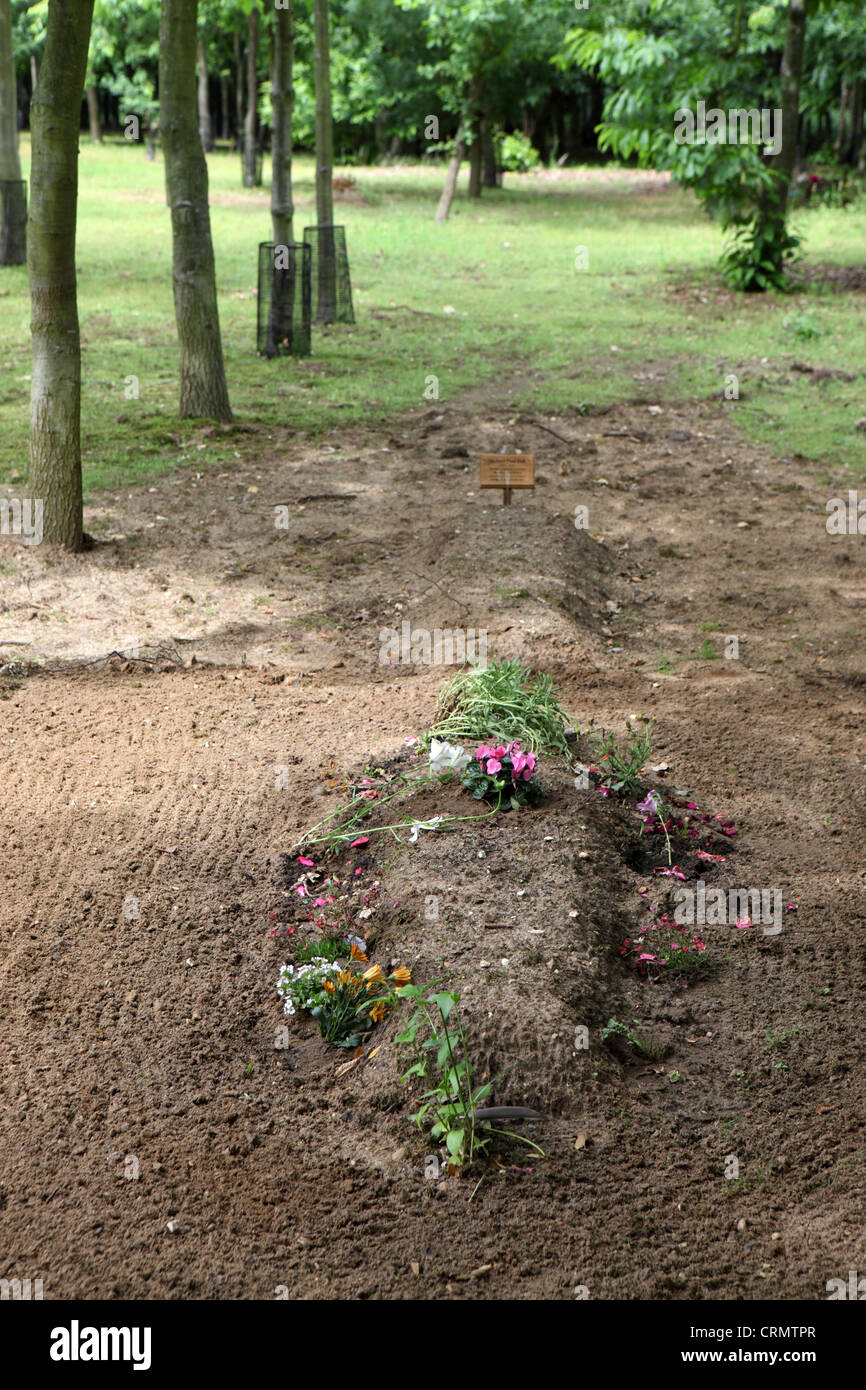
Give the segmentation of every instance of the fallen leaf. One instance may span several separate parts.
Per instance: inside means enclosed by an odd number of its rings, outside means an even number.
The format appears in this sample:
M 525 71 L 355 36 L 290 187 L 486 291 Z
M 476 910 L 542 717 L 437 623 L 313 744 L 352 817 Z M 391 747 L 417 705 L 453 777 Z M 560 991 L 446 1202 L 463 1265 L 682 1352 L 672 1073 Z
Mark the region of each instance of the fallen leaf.
M 420 1264 L 416 1261 L 412 1261 L 410 1264 L 411 1271 L 416 1277 L 420 1275 Z
M 585 1132 L 580 1132 L 577 1136 L 574 1142 L 574 1146 L 576 1150 L 580 1150 L 586 1148 L 587 1138 Z

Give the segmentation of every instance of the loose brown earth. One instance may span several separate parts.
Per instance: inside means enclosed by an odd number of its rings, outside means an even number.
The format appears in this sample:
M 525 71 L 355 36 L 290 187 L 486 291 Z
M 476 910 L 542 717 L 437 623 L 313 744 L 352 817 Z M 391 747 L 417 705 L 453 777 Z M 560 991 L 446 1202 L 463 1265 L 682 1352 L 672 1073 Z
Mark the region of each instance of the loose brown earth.
M 866 1269 L 862 991 L 866 953 L 863 860 L 866 674 L 861 641 L 866 590 L 862 538 L 827 536 L 824 491 L 801 460 L 777 460 L 742 443 L 732 407 L 626 405 L 597 416 L 522 417 L 502 387 L 321 445 L 243 436 L 234 472 L 184 471 L 130 495 L 102 495 L 87 514 L 99 544 L 77 559 L 4 543 L 2 556 L 3 810 L 3 1079 L 0 1276 L 43 1278 L 46 1297 L 249 1298 L 452 1298 L 645 1298 L 826 1298 L 826 1280 Z M 409 619 L 414 627 L 487 629 L 490 657 L 515 656 L 551 674 L 574 721 L 622 729 L 632 713 L 658 716 L 652 763 L 740 829 L 728 861 L 705 874 L 709 883 L 781 888 L 787 910 L 782 934 L 707 928 L 713 971 L 693 983 L 643 981 L 625 969 L 616 948 L 670 885 L 634 857 L 636 818 L 543 759 L 544 805 L 400 845 L 375 835 L 351 863 L 381 882 L 379 910 L 367 924 L 373 959 L 410 964 L 418 981 L 440 974 L 461 991 L 480 1071 L 498 1075 L 495 1102 L 530 1102 L 548 1115 L 530 1131 L 545 1157 L 513 1144 L 495 1166 L 441 1185 L 423 1176 L 430 1139 L 412 1129 L 386 1022 L 359 1061 L 322 1043 L 312 1022 L 293 1020 L 289 1049 L 274 1046 L 283 1019 L 273 984 L 292 943 L 275 935 L 300 915 L 283 856 L 304 829 L 336 804 L 333 785 L 368 761 L 392 760 L 430 720 L 444 668 L 381 665 L 379 632 Z M 479 450 L 535 451 L 539 488 L 508 510 L 475 486 Z M 613 1050 L 599 1036 L 609 1017 L 636 1019 L 668 1050 L 661 1064 Z M 454 789 L 422 794 L 412 814 L 478 809 Z M 726 635 L 739 636 L 739 660 L 721 658 Z M 576 505 L 589 507 L 589 533 L 572 524 Z M 276 504 L 288 505 L 288 530 L 273 525 Z M 424 920 L 428 896 L 439 898 L 439 921 Z M 589 1028 L 590 1049 L 575 1049 L 577 1027 Z M 278 768 L 289 767 L 291 790 L 277 789 Z M 140 661 L 105 656 L 134 646 Z M 697 658 L 705 637 L 718 657 Z

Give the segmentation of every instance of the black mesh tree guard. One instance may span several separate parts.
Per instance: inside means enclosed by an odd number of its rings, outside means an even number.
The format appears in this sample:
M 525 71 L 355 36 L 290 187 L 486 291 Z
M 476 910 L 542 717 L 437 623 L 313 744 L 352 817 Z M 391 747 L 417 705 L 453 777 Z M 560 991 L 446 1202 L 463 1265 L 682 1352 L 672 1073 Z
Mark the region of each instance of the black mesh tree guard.
M 308 244 L 277 245 L 271 241 L 259 244 L 258 277 L 257 347 L 259 353 L 269 358 L 280 355 L 307 356 L 311 350 L 311 252 Z
M 26 264 L 27 256 L 27 185 L 25 180 L 2 180 L 0 184 L 0 266 Z
M 311 274 L 312 278 L 313 318 L 316 323 L 355 323 L 353 308 L 351 284 L 347 252 L 345 227 L 337 225 L 305 227 L 304 240 L 312 249 Z
M 246 187 L 258 187 L 263 185 L 263 170 L 264 142 L 261 133 L 257 138 L 250 160 L 247 159 L 245 143 L 245 134 L 241 133 L 238 138 L 241 161 L 242 185 Z

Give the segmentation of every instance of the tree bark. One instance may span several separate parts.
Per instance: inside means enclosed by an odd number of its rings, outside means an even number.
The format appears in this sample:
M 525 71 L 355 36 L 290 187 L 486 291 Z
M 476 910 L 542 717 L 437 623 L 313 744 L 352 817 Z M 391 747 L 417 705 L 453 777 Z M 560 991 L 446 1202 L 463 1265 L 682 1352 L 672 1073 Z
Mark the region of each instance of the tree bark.
M 31 93 L 31 102 L 34 99 L 37 85 L 38 75 L 38 67 L 36 57 L 32 54 L 30 58 Z
M 497 152 L 495 135 L 490 121 L 484 120 L 482 128 L 483 187 L 494 188 L 498 186 L 497 179 Z
M 232 419 L 226 382 L 220 332 L 208 198 L 207 165 L 198 130 L 196 90 L 197 0 L 163 0 L 160 22 L 159 53 L 160 127 L 165 162 L 167 201 L 171 210 L 173 241 L 173 281 L 175 312 L 180 352 L 180 416 L 228 421 Z
M 765 215 L 784 221 L 786 215 L 789 186 L 797 155 L 799 124 L 799 95 L 803 64 L 806 26 L 805 0 L 789 0 L 787 16 L 785 44 L 781 67 L 782 89 L 782 127 L 780 152 L 770 160 L 770 166 L 778 177 L 765 205 Z
M 213 150 L 213 139 L 209 95 L 209 87 L 207 58 L 204 41 L 200 36 L 197 42 L 197 95 L 200 137 L 203 149 L 206 153 Z
M 468 195 L 470 199 L 480 199 L 482 194 L 483 149 L 482 142 L 482 123 L 480 117 L 476 117 L 473 122 L 472 131 L 472 142 L 470 147 Z
M 0 191 L 0 265 L 25 265 L 27 254 L 27 213 L 26 186 L 22 179 L 19 150 L 17 88 L 12 38 L 11 0 L 0 0 L 0 180 L 5 185 Z
M 257 154 L 256 141 L 257 101 L 257 67 L 259 24 L 259 9 L 255 2 L 249 14 L 248 25 L 247 77 L 247 106 L 244 129 L 244 186 L 251 187 L 257 185 L 256 170 Z
M 845 138 L 846 117 L 849 105 L 850 95 L 850 88 L 847 79 L 843 78 L 841 83 L 840 98 L 837 132 L 834 147 L 835 156 L 837 160 L 841 159 Z
M 12 34 L 11 0 L 0 0 L 0 180 L 21 180 L 17 113 L 17 89 Z
M 29 490 L 33 499 L 43 501 L 43 538 L 72 550 L 81 549 L 83 536 L 80 418 L 81 371 L 75 261 L 79 126 L 94 0 L 52 0 L 48 7 L 46 33 L 38 92 L 31 108 L 32 155 L 31 176 L 32 199 L 28 240 L 32 350 Z
M 293 242 L 292 145 L 294 27 L 291 0 L 286 0 L 285 6 L 275 9 L 275 21 L 271 95 L 272 113 L 272 160 L 271 205 L 273 240 L 277 245 L 289 245 Z
M 90 137 L 91 143 L 102 143 L 102 131 L 100 115 L 98 91 L 93 83 L 87 85 L 86 92 Z
M 436 211 L 436 222 L 442 224 L 449 216 L 451 206 L 456 188 L 460 168 L 465 152 L 465 146 L 463 140 L 463 133 L 461 128 L 456 138 L 454 151 L 449 161 L 444 188 Z
M 332 323 L 336 316 L 336 268 L 333 229 L 333 131 L 331 97 L 328 0 L 314 0 L 315 60 L 315 93 L 316 97 L 315 126 L 317 233 L 317 266 L 316 321 L 322 323 Z
M 240 34 L 235 30 L 234 41 L 236 80 L 236 149 L 242 148 L 242 138 L 244 127 L 245 114 L 244 91 L 244 69 Z
M 230 95 L 230 81 L 228 72 L 221 72 L 220 77 L 220 94 L 221 138 L 224 142 L 228 142 L 230 138 L 230 121 L 229 117 Z

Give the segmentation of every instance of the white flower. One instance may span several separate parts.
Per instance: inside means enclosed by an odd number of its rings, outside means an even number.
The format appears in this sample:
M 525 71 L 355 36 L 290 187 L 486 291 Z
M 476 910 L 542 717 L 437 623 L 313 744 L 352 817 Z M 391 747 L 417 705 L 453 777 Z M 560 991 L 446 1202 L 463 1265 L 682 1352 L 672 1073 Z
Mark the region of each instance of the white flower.
M 417 843 L 419 834 L 422 829 L 431 830 L 435 830 L 443 819 L 443 816 L 437 816 L 426 822 L 414 822 L 412 826 L 409 839 L 411 843 Z
M 466 753 L 462 747 L 455 747 L 446 742 L 433 738 L 431 742 L 429 760 L 432 773 L 438 774 L 462 771 L 472 760 L 470 755 Z
M 284 1013 L 289 1016 L 294 1016 L 296 1011 L 292 1003 L 291 999 L 286 999 L 284 1006 Z

